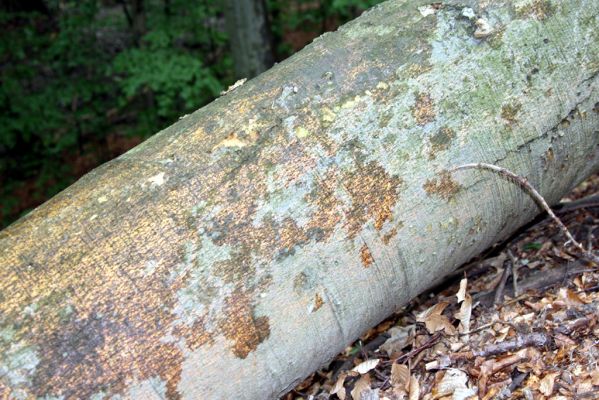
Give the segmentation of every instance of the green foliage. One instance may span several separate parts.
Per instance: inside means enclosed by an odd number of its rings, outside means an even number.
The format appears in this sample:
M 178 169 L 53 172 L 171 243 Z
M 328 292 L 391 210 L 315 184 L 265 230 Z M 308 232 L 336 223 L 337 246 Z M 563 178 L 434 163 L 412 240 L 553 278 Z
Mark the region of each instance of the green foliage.
M 111 66 L 110 75 L 114 75 L 121 93 L 118 104 L 120 108 L 136 107 L 135 100 L 142 98 L 152 106 L 137 110 L 139 118 L 143 123 L 136 128 L 136 134 L 143 136 L 154 133 L 155 127 L 176 120 L 179 116 L 192 111 L 211 101 L 223 90 L 225 83 L 231 81 L 230 62 L 228 55 L 205 63 L 206 54 L 226 45 L 226 36 L 221 32 L 210 27 L 210 21 L 218 17 L 219 9 L 214 2 L 204 2 L 188 9 L 189 2 L 178 1 L 171 4 L 171 10 L 181 14 L 165 15 L 160 9 L 148 14 L 148 19 L 152 27 L 141 39 L 139 46 L 128 48 L 116 56 Z
M 137 15 L 132 0 L 46 0 L 44 8 L 37 11 L 19 12 L 0 4 L 0 159 L 0 227 L 15 219 L 18 215 L 62 189 L 91 167 L 117 155 L 124 147 L 109 151 L 115 137 L 146 137 L 211 101 L 233 81 L 232 61 L 228 53 L 220 0 L 144 0 L 142 9 Z M 289 43 L 290 33 L 307 31 L 313 37 L 354 17 L 380 0 L 268 0 L 271 24 L 278 48 L 278 60 L 285 58 L 298 43 Z
M 107 154 L 98 150 L 112 133 L 145 137 L 212 100 L 231 81 L 230 62 L 225 52 L 226 35 L 209 24 L 221 12 L 216 5 L 217 1 L 204 1 L 194 6 L 182 1 L 171 1 L 169 14 L 164 13 L 163 2 L 146 1 L 145 16 L 147 29 L 138 44 L 120 5 L 91 0 L 78 1 L 63 1 L 49 6 L 53 14 L 0 12 L 0 26 L 3 31 L 0 50 L 3 67 L 0 72 L 0 214 L 3 225 L 16 217 L 13 210 L 23 209 L 23 195 L 15 195 L 20 191 L 29 193 L 27 202 L 33 204 L 56 193 L 74 180 L 80 172 L 68 163 L 74 158 L 91 157 L 99 163 L 117 154 Z
M 82 35 L 81 32 L 93 28 L 93 17 L 96 11 L 94 2 L 80 2 L 78 7 L 66 10 L 64 17 L 57 21 L 50 21 L 47 17 L 37 14 L 1 14 L 0 19 L 5 34 L 0 42 L 0 51 L 4 67 L 0 71 L 0 79 L 3 83 L 0 87 L 0 151 L 1 190 L 3 214 L 17 201 L 9 195 L 18 187 L 20 181 L 35 178 L 34 195 L 43 196 L 53 193 L 71 181 L 66 175 L 60 157 L 63 150 L 77 145 L 80 136 L 85 132 L 99 132 L 104 124 L 102 120 L 93 117 L 102 106 L 101 101 L 95 102 L 90 101 L 100 92 L 105 92 L 101 84 L 103 77 L 93 66 L 101 56 L 90 42 L 90 35 Z
M 281 56 L 286 57 L 292 53 L 292 47 L 283 40 L 287 31 L 302 30 L 317 36 L 342 24 L 358 16 L 367 9 L 383 1 L 384 0 L 297 0 L 293 1 L 285 0 L 268 0 L 267 4 L 271 14 L 271 28 L 278 44 L 277 50 Z
M 534 250 L 540 250 L 542 247 L 542 243 L 534 242 L 528 242 L 530 243 L 525 243 L 523 246 L 523 250 L 527 251 Z
M 367 9 L 381 2 L 383 0 L 332 0 L 331 9 L 333 13 L 338 13 L 345 20 L 349 19 L 354 18 L 356 13 Z

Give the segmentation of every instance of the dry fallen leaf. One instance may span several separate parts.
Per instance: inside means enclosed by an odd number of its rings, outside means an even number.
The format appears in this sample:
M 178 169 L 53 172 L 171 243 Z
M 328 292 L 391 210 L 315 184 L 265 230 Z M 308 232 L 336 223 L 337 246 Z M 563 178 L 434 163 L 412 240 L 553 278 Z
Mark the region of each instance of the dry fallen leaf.
M 438 383 L 437 390 L 438 395 L 450 395 L 454 393 L 457 389 L 468 389 L 466 385 L 468 380 L 468 377 L 466 373 L 458 369 L 454 368 L 450 368 L 446 370 L 444 375 L 440 382 Z
M 362 375 L 365 374 L 376 367 L 378 364 L 380 360 L 378 359 L 369 359 L 359 364 L 351 370 L 357 372 Z
M 337 394 L 338 397 L 342 400 L 344 400 L 346 395 L 344 385 L 345 379 L 348 375 L 347 372 L 342 372 L 339 376 L 337 380 L 335 385 L 331 391 L 330 394 Z
M 599 386 L 599 367 L 596 367 L 590 374 L 593 386 Z
M 577 294 L 570 289 L 563 287 L 565 288 L 560 288 L 559 293 L 559 295 L 560 299 L 564 301 L 567 306 L 572 307 L 577 307 L 583 305 L 584 303 Z
M 585 379 L 587 380 L 583 380 L 576 383 L 576 392 L 578 395 L 582 394 L 591 393 L 593 392 L 592 383 L 590 379 Z
M 388 332 L 390 336 L 380 348 L 380 349 L 384 351 L 390 356 L 394 353 L 397 353 L 401 351 L 406 347 L 410 345 L 415 333 L 415 325 L 410 325 L 406 326 L 400 326 L 391 328 Z
M 351 392 L 351 395 L 354 400 L 358 400 L 363 398 L 362 393 L 368 391 L 370 391 L 370 376 L 368 375 L 364 375 L 355 383 L 354 388 Z
M 470 330 L 470 324 L 472 309 L 472 299 L 469 294 L 465 294 L 465 296 L 459 310 L 455 315 L 455 318 L 460 320 L 459 331 L 462 333 L 468 333 Z M 465 335 L 463 339 L 467 341 L 468 339 L 468 335 Z
M 450 303 L 444 302 L 439 302 L 420 313 L 416 316 L 416 320 L 419 322 L 424 322 L 424 321 L 428 316 L 436 314 L 438 315 L 442 314 L 442 313 L 449 304 Z
M 467 278 L 465 278 L 460 281 L 460 284 L 458 292 L 456 294 L 457 299 L 458 303 L 460 303 L 465 299 L 467 286 Z
M 413 375 L 410 377 L 409 390 L 409 400 L 418 400 L 420 396 L 420 386 L 418 378 Z
M 408 387 L 410 382 L 410 372 L 407 366 L 402 364 L 398 364 L 394 363 L 391 369 L 391 376 L 390 381 L 393 386 L 402 390 L 408 391 Z
M 438 331 L 443 330 L 448 334 L 453 335 L 457 332 L 446 316 L 441 314 L 448 305 L 448 302 L 440 302 L 425 311 L 417 316 L 416 320 L 425 324 L 427 330 L 431 333 Z
M 465 387 L 463 388 L 456 388 L 453 393 L 452 400 L 466 400 L 475 398 L 477 391 L 475 388 L 469 388 Z
M 553 392 L 553 388 L 555 385 L 555 379 L 559 374 L 559 372 L 548 372 L 539 383 L 539 392 L 543 393 L 546 396 L 550 396 Z

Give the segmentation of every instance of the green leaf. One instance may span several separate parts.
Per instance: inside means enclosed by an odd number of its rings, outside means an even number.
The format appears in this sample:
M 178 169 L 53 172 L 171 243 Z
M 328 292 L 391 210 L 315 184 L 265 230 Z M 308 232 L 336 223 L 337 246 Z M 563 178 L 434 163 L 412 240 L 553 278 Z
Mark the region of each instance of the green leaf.
M 523 245 L 523 250 L 527 251 L 534 250 L 539 250 L 543 247 L 542 243 L 534 242 L 530 242 Z

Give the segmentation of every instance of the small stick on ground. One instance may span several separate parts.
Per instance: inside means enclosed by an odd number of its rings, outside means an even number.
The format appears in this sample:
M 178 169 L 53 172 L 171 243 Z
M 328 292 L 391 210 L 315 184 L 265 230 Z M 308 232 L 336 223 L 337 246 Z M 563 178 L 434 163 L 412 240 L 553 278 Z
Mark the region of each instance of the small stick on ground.
M 514 255 L 512 251 L 508 249 L 507 253 L 512 262 L 512 282 L 513 286 L 514 296 L 517 297 L 520 295 L 518 284 L 519 271 L 518 260 Z
M 492 164 L 482 163 L 472 163 L 459 166 L 452 169 L 450 171 L 455 171 L 469 169 L 486 169 L 497 173 L 514 181 L 520 185 L 548 214 L 556 223 L 568 240 L 566 243 L 570 242 L 581 251 L 582 255 L 599 265 L 599 257 L 594 254 L 583 247 L 583 245 L 574 239 L 570 232 L 560 219 L 556 215 L 544 199 L 532 185 L 528 182 L 526 178 L 521 177 L 506 169 Z
M 551 339 L 549 335 L 545 333 L 530 333 L 528 334 L 519 334 L 513 339 L 494 344 L 486 345 L 482 350 L 472 350 L 464 352 L 460 352 L 451 354 L 450 357 L 452 361 L 467 359 L 473 359 L 476 357 L 481 357 L 485 358 L 502 354 L 508 352 L 513 352 L 528 347 L 543 347 L 548 345 L 551 343 Z
M 405 354 L 401 355 L 400 357 L 395 360 L 391 362 L 391 364 L 395 363 L 399 364 L 403 363 L 408 360 L 409 360 L 417 355 L 421 352 L 433 346 L 440 340 L 441 336 L 441 332 L 437 332 L 431 336 L 425 343 Z
M 505 286 L 510 275 L 511 275 L 512 263 L 510 260 L 505 267 L 500 281 L 496 288 L 494 300 L 494 304 L 499 304 L 503 302 Z

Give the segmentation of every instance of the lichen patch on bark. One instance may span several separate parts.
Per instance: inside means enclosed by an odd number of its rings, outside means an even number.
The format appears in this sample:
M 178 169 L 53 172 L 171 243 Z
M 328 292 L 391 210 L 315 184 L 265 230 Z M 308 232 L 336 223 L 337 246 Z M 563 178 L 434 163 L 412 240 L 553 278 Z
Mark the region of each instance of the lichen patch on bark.
M 324 303 L 324 302 L 320 294 L 318 293 L 316 293 L 314 299 L 313 307 L 312 312 L 316 312 L 317 311 L 321 308 Z
M 541 21 L 549 17 L 555 13 L 555 5 L 551 4 L 551 0 L 517 0 L 514 5 L 516 12 L 517 16 L 521 18 L 534 18 Z
M 454 130 L 447 127 L 443 127 L 437 131 L 430 139 L 429 159 L 435 159 L 438 152 L 442 151 L 447 150 L 456 136 Z
M 374 261 L 373 257 L 369 248 L 365 243 L 361 248 L 360 251 L 360 256 L 362 264 L 365 268 L 369 268 Z
M 517 103 L 512 103 L 514 104 L 506 104 L 502 106 L 501 113 L 501 117 L 510 125 L 517 123 L 518 121 L 517 117 L 522 107 L 521 104 Z
M 438 178 L 428 179 L 423 186 L 424 189 L 428 195 L 436 195 L 446 200 L 450 199 L 460 190 L 460 186 L 452 177 L 449 171 L 444 170 L 439 174 Z
M 235 291 L 226 301 L 225 314 L 219 324 L 226 338 L 232 341 L 232 352 L 238 357 L 242 359 L 246 358 L 261 343 L 270 335 L 270 331 L 269 318 L 265 316 L 256 316 L 251 303 L 251 298 L 245 293 L 241 291 Z
M 346 174 L 343 180 L 344 186 L 349 193 L 352 203 L 350 210 L 346 212 L 347 226 L 348 233 L 350 238 L 354 238 L 367 221 L 372 220 L 376 230 L 380 231 L 383 227 L 384 223 L 392 220 L 392 210 L 398 200 L 399 194 L 399 189 L 403 182 L 401 178 L 389 175 L 384 168 L 372 161 L 355 172 Z
M 436 114 L 433 101 L 430 95 L 426 93 L 417 93 L 415 99 L 415 103 L 412 109 L 412 114 L 415 120 L 418 125 L 425 125 L 435 120 Z

